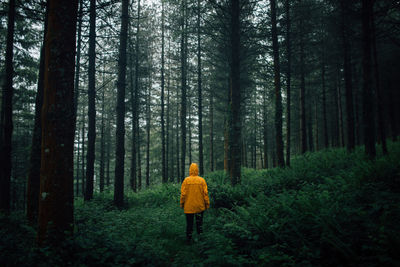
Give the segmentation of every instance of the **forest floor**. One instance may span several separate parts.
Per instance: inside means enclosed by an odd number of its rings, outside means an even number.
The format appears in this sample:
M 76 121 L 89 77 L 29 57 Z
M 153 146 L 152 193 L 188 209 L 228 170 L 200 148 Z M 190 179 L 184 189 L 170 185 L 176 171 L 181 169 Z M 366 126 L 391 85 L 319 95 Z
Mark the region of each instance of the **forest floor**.
M 113 197 L 111 192 L 96 194 L 94 199 L 87 204 L 80 198 L 75 198 L 75 236 L 66 242 L 60 251 L 47 247 L 39 248 L 35 245 L 35 230 L 25 223 L 23 214 L 16 212 L 8 217 L 0 215 L 0 266 L 187 266 L 372 266 L 400 266 L 400 143 L 390 143 L 388 156 L 379 155 L 375 161 L 366 160 L 362 148 L 357 148 L 354 153 L 348 153 L 343 149 L 333 149 L 310 153 L 294 158 L 290 168 L 262 170 L 243 169 L 241 186 L 231 187 L 229 180 L 221 170 L 205 176 L 209 189 L 211 208 L 204 213 L 204 233 L 200 236 L 194 235 L 195 241 L 188 246 L 185 241 L 185 217 L 179 206 L 180 186 L 176 184 L 159 185 L 134 193 L 127 193 L 125 210 L 117 210 L 112 204 Z

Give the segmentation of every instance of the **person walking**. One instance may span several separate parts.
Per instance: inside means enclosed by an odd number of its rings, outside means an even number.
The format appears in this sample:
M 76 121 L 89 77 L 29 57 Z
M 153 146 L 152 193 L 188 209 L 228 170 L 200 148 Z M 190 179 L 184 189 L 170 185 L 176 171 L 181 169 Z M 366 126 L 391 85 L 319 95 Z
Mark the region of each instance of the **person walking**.
M 196 221 L 196 229 L 198 234 L 202 234 L 202 229 L 203 215 L 204 211 L 209 208 L 210 204 L 208 193 L 207 185 L 204 178 L 198 176 L 199 171 L 197 163 L 191 163 L 189 170 L 189 176 L 185 178 L 181 186 L 181 190 L 180 205 L 184 210 L 186 217 L 186 221 L 187 225 L 186 230 L 187 242 L 190 243 L 192 239 L 193 227 L 195 217 Z

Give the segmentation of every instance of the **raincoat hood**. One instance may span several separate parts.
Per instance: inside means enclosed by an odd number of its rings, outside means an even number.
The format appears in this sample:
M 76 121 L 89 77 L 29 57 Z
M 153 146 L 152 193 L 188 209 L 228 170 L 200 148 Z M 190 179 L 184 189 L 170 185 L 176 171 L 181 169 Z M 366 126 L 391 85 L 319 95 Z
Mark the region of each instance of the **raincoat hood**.
M 199 173 L 198 166 L 196 163 L 192 163 L 190 166 L 189 172 L 190 176 L 198 176 Z

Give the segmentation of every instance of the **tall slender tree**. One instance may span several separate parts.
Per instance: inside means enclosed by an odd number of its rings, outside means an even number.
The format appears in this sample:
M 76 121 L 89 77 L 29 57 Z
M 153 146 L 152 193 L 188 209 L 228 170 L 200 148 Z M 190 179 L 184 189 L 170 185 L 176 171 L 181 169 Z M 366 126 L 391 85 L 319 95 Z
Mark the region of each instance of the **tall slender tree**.
M 351 68 L 351 48 L 350 44 L 348 28 L 350 24 L 348 18 L 348 13 L 347 8 L 348 4 L 345 0 L 341 0 L 342 24 L 341 22 L 342 34 L 343 56 L 344 63 L 343 61 L 344 78 L 345 82 L 346 110 L 347 145 L 346 146 L 348 151 L 353 151 L 355 146 L 354 123 L 353 93 L 352 77 Z
M 204 175 L 204 166 L 203 145 L 203 135 L 202 112 L 202 64 L 201 51 L 202 53 L 201 46 L 201 1 L 199 0 L 197 2 L 197 63 L 198 89 L 198 116 L 199 138 L 199 161 L 200 175 Z
M 271 20 L 272 30 L 271 28 L 273 50 L 274 72 L 275 101 L 275 127 L 276 145 L 277 161 L 279 167 L 284 167 L 285 163 L 284 161 L 282 127 L 282 102 L 281 89 L 280 70 L 279 49 L 277 28 L 276 15 L 276 0 L 270 0 Z
M 373 0 L 362 0 L 362 33 L 363 55 L 362 61 L 363 69 L 363 114 L 364 136 L 365 152 L 370 158 L 374 158 L 376 156 L 375 139 L 375 128 L 374 107 L 372 99 L 372 83 L 371 68 L 372 64 L 371 57 L 371 26 L 373 7 Z
M 95 108 L 96 100 L 96 71 L 95 66 L 96 54 L 95 49 L 96 51 L 96 0 L 90 0 L 90 15 L 89 28 L 90 26 L 89 35 L 89 55 L 88 78 L 88 119 L 89 123 L 88 132 L 88 145 L 86 159 L 86 190 L 84 196 L 85 201 L 91 200 L 93 197 L 94 171 L 95 151 L 96 129 L 96 106 Z
M 162 11 L 161 18 L 162 22 L 161 29 L 162 34 L 161 37 L 161 44 L 162 48 L 161 55 L 161 128 L 162 158 L 162 182 L 165 183 L 168 181 L 168 176 L 166 171 L 167 167 L 166 161 L 165 140 L 165 120 L 164 116 L 165 112 L 165 106 L 164 102 L 165 94 L 165 78 L 164 76 L 165 68 L 165 18 L 164 1 L 163 0 L 161 1 L 162 7 Z
M 115 171 L 114 194 L 114 204 L 121 209 L 124 203 L 124 171 L 125 149 L 124 145 L 125 135 L 125 95 L 126 79 L 127 51 L 127 46 L 129 11 L 129 0 L 122 0 L 121 28 L 120 33 L 120 42 L 118 64 L 117 98 L 117 117 L 116 140 L 116 150 Z
M 286 0 L 285 4 L 286 14 L 286 49 L 287 59 L 286 82 L 286 137 L 286 165 L 290 167 L 291 138 L 291 59 L 292 52 L 291 43 L 291 26 L 290 5 L 290 1 Z
M 183 181 L 185 174 L 185 168 L 186 146 L 186 122 L 187 104 L 186 106 L 187 100 L 187 68 L 187 57 L 186 50 L 187 52 L 186 33 L 186 26 L 187 0 L 182 0 L 181 9 L 181 42 L 180 46 L 181 54 L 181 106 L 180 115 L 181 125 L 180 123 L 181 131 L 181 160 L 180 166 L 181 170 L 180 173 L 181 177 L 179 178 Z
M 231 45 L 230 88 L 231 100 L 230 104 L 231 118 L 231 126 L 229 140 L 230 177 L 232 185 L 240 184 L 241 180 L 241 128 L 241 119 L 240 115 L 241 105 L 240 71 L 240 18 L 241 0 L 231 0 L 231 33 L 230 39 Z
M 306 124 L 305 93 L 306 88 L 305 87 L 305 51 L 304 45 L 305 47 L 304 34 L 305 31 L 304 26 L 304 17 L 301 17 L 299 22 L 300 32 L 300 88 L 300 141 L 301 141 L 300 145 L 301 145 L 300 149 L 301 153 L 305 153 L 307 150 L 307 137 Z M 299 1 L 301 5 L 301 3 L 303 1 Z

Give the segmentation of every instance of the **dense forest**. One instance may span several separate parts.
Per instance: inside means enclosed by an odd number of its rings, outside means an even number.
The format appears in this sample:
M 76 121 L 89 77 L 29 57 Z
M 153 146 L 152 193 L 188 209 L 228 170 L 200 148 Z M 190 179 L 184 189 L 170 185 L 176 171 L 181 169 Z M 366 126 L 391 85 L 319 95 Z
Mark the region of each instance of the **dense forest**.
M 0 83 L 1 87 L 0 176 L 0 266 L 84 266 L 179 265 L 244 266 L 395 266 L 400 264 L 400 142 L 400 1 L 391 0 L 97 0 L 0 0 Z M 193 161 L 198 164 L 200 174 L 208 183 L 211 206 L 204 216 L 204 233 L 190 245 L 185 244 L 185 221 L 183 211 L 179 209 L 180 187 Z

